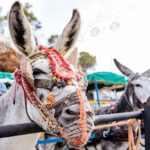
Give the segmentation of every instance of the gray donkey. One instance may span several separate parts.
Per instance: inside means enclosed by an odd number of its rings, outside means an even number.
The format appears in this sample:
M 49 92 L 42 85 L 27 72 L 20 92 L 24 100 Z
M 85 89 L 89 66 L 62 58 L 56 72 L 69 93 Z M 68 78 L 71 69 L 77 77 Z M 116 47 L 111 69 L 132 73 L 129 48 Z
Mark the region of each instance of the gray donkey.
M 129 81 L 123 94 L 119 100 L 116 104 L 115 113 L 128 112 L 142 109 L 144 105 L 146 105 L 150 103 L 149 98 L 150 100 L 150 79 L 149 81 L 150 73 L 150 69 L 141 74 L 137 73 L 135 73 L 127 67 L 123 65 L 115 59 L 114 60 L 115 64 L 120 71 L 126 76 L 129 78 Z M 113 134 L 113 130 L 118 130 L 113 128 L 112 128 L 108 130 L 107 129 L 107 133 L 105 130 L 105 137 L 104 135 L 101 131 L 97 131 L 96 133 L 97 137 L 93 143 L 95 143 L 98 147 L 100 144 L 101 149 L 104 150 L 127 150 L 128 148 L 128 142 L 123 140 L 117 140 L 118 136 L 117 137 Z M 101 108 L 98 110 L 96 110 L 96 114 L 103 114 L 107 113 L 111 106 L 104 110 L 103 112 Z M 146 149 L 141 145 L 139 145 L 139 150 L 141 150 Z M 124 127 L 120 128 L 118 129 L 121 130 L 126 128 Z M 124 134 L 123 137 L 125 136 Z
M 85 97 L 84 93 L 82 91 L 80 81 L 81 76 L 75 71 L 74 71 L 70 65 L 62 56 L 66 54 L 68 49 L 72 47 L 76 40 L 80 26 L 80 16 L 77 10 L 74 10 L 70 21 L 65 28 L 62 35 L 60 36 L 59 41 L 56 45 L 56 49 L 42 46 L 35 47 L 32 36 L 29 24 L 25 15 L 24 16 L 22 5 L 17 0 L 12 6 L 9 15 L 9 27 L 11 36 L 14 43 L 17 48 L 22 54 L 20 70 L 17 70 L 14 74 L 15 80 L 11 88 L 0 99 L 0 125 L 27 123 L 34 122 L 44 129 L 48 133 L 62 137 L 67 143 L 71 147 L 79 148 L 84 146 L 87 142 L 93 128 L 93 112 Z M 33 150 L 40 135 L 40 132 L 35 134 L 24 135 L 0 139 L 0 150 Z

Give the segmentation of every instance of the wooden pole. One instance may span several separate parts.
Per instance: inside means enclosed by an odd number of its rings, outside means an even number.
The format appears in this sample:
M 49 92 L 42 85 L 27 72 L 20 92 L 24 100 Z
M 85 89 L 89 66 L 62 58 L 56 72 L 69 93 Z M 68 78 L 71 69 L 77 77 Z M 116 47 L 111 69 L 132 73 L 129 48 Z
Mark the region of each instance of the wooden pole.
M 94 84 L 97 97 L 97 102 L 100 107 L 100 102 L 99 93 L 98 84 L 96 80 L 94 83 Z
M 37 124 L 33 123 L 20 123 L 22 124 L 18 124 L 10 125 L 0 126 L 0 138 L 15 136 L 21 135 L 34 133 L 43 132 L 43 129 L 38 126 Z
M 144 128 L 145 132 L 145 150 L 150 150 L 150 105 L 145 105 L 144 110 L 144 127 L 145 129 Z
M 133 118 L 141 118 L 142 114 L 142 112 L 140 111 L 134 111 L 132 112 L 128 112 L 120 113 L 110 114 L 100 115 L 96 115 L 94 118 L 95 125 L 109 123 L 110 122 L 117 121 L 121 121 Z

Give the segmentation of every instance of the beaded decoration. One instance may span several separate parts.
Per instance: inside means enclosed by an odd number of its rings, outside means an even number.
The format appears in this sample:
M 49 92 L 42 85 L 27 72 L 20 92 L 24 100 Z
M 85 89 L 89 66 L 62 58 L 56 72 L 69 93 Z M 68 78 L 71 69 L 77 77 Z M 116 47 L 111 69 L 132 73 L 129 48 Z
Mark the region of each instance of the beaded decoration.
M 86 105 L 86 101 L 84 101 L 84 96 L 78 87 L 75 92 L 66 96 L 65 99 L 65 107 L 74 104 L 75 100 L 79 105 L 79 114 L 78 118 L 74 121 L 76 127 L 79 128 L 78 133 L 73 132 L 70 134 L 75 134 L 74 136 L 70 136 L 66 130 L 66 129 L 60 126 L 57 121 L 52 111 L 48 111 L 54 106 L 56 102 L 56 98 L 53 92 L 51 91 L 48 96 L 47 99 L 46 103 L 42 103 L 36 95 L 33 90 L 31 90 L 29 85 L 27 83 L 23 76 L 21 71 L 17 71 L 15 75 L 16 81 L 18 81 L 17 83 L 21 84 L 22 87 L 28 99 L 39 112 L 42 117 L 47 125 L 47 130 L 49 133 L 53 133 L 57 134 L 61 137 L 71 145 L 79 148 L 83 146 L 88 140 L 89 136 L 89 131 L 87 123 Z M 39 51 L 36 52 L 30 56 L 31 63 L 32 63 L 37 60 L 41 59 L 45 59 L 48 61 L 49 69 L 49 75 L 53 77 L 53 81 L 58 84 L 56 85 L 64 87 L 67 84 L 73 84 L 73 79 L 77 81 L 79 86 L 82 90 L 85 90 L 86 86 L 86 82 L 84 77 L 80 72 L 79 74 L 73 71 L 70 66 L 65 60 L 55 49 L 43 47 L 44 46 L 39 46 L 38 49 Z M 61 102 L 58 106 L 62 105 L 62 103 Z
M 47 98 L 47 101 L 45 105 L 48 110 L 52 105 L 56 103 L 56 101 L 54 93 L 51 92 L 51 94 L 50 92 Z
M 70 66 L 65 59 L 61 56 L 58 51 L 52 48 L 47 48 L 43 46 L 39 46 L 38 48 L 39 50 L 40 51 L 36 52 L 30 56 L 30 58 L 32 61 L 32 62 L 37 60 L 38 59 L 43 59 L 47 58 L 49 65 L 49 74 L 53 74 L 54 77 L 53 78 L 54 81 L 57 81 L 57 83 L 61 83 L 62 84 L 63 82 L 67 82 L 67 84 L 72 84 L 72 79 L 80 80 L 79 79 L 79 75 L 72 70 Z
M 53 81 L 59 86 L 65 86 L 65 84 L 73 84 L 72 81 L 72 79 L 77 80 L 78 82 L 79 87 L 83 90 L 85 90 L 86 86 L 84 78 L 81 78 L 82 75 L 80 73 L 80 76 L 72 70 L 70 66 L 60 54 L 55 49 L 43 47 L 44 46 L 40 46 L 38 47 L 39 51 L 37 52 L 36 52 L 30 56 L 30 60 L 33 62 L 39 59 L 46 59 L 48 60 L 49 70 L 49 75 L 53 75 Z M 61 136 L 63 138 L 66 140 L 68 140 L 71 145 L 75 147 L 80 147 L 84 145 L 88 140 L 89 133 L 88 132 L 87 119 L 86 108 L 84 98 L 80 90 L 78 89 L 77 88 L 74 94 L 76 95 L 73 98 L 71 97 L 70 101 L 72 101 L 76 99 L 80 106 L 79 111 L 79 117 L 76 123 L 82 130 L 80 131 L 76 137 L 71 137 L 71 139 L 67 133 L 68 132 L 63 131 L 63 127 L 62 129 L 58 124 L 57 126 L 57 122 L 53 125 L 55 125 L 54 130 L 58 130 L 58 132 Z M 56 102 L 55 96 L 54 93 L 51 92 L 48 96 L 47 101 L 44 106 L 43 110 L 45 110 L 42 113 L 46 111 L 53 106 Z M 50 123 L 53 123 L 53 120 L 50 120 L 49 123 L 49 128 L 53 128 L 52 127 Z M 52 119 L 55 117 L 53 116 L 52 115 L 53 118 Z M 38 108 L 39 110 L 41 109 L 39 108 Z

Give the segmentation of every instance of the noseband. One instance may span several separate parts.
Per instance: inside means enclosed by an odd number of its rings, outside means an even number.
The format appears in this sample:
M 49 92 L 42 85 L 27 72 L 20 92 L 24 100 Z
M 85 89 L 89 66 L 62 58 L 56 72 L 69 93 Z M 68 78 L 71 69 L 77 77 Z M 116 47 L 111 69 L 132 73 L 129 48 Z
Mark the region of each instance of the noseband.
M 36 88 L 44 88 L 45 89 L 52 90 L 53 87 L 55 83 L 54 84 L 53 80 L 41 79 L 35 79 L 34 82 Z
M 56 133 L 60 133 L 60 136 L 64 138 L 65 139 L 67 138 L 62 135 L 63 134 L 64 134 L 62 129 L 58 124 L 55 118 L 54 117 L 52 112 L 47 109 L 46 108 L 44 105 L 39 99 L 36 95 L 31 89 L 24 78 L 20 70 L 17 70 L 14 75 L 17 83 L 21 86 L 25 94 L 25 95 L 29 101 L 38 111 L 44 120 L 47 125 L 48 129 L 47 127 L 48 132 L 53 134 Z M 55 132 L 52 132 L 53 131 Z
M 76 91 L 71 94 L 68 95 L 58 101 L 55 100 L 55 97 L 53 93 L 51 93 L 51 101 L 53 102 L 48 103 L 46 106 L 47 109 L 54 109 L 58 111 L 55 113 L 56 117 L 58 113 L 59 115 L 59 110 L 61 110 L 66 107 L 77 104 L 81 104 L 80 103 L 79 99 L 81 99 L 81 95 L 78 89 Z M 49 99 L 48 100 L 49 102 Z

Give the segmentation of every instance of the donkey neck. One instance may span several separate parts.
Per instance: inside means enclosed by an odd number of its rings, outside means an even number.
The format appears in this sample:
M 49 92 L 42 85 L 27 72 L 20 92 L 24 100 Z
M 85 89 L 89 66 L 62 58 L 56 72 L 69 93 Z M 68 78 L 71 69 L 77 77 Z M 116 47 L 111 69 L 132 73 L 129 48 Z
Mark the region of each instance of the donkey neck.
M 129 91 L 128 86 L 119 100 L 117 104 L 118 108 L 117 111 L 118 113 L 121 112 L 119 113 L 124 112 L 129 112 L 134 110 L 133 106 L 130 101 L 129 99 L 130 99 Z
M 13 124 L 20 123 L 31 122 L 27 116 L 25 106 L 25 96 L 21 86 L 18 84 L 14 83 L 10 89 L 1 97 L 0 102 L 0 113 L 4 115 L 2 116 L 0 116 L 0 125 Z M 16 103 L 13 103 L 14 102 Z
M 21 86 L 17 84 L 14 81 L 14 83 L 10 89 L 8 90 L 6 94 L 1 97 L 0 102 L 0 125 L 16 124 L 23 123 L 27 123 L 31 122 L 28 117 L 26 113 L 25 104 L 25 96 Z M 32 150 L 34 147 L 39 136 L 39 134 L 31 134 L 29 135 L 17 136 L 6 138 L 4 138 L 0 139 L 0 150 L 21 150 Z M 15 98 L 15 104 L 13 104 L 13 98 Z M 15 95 L 15 91 L 16 89 L 16 93 Z

